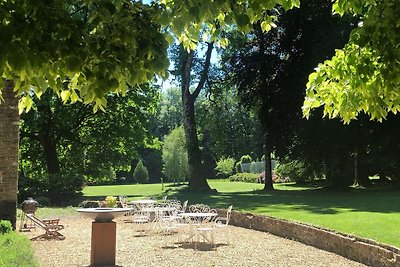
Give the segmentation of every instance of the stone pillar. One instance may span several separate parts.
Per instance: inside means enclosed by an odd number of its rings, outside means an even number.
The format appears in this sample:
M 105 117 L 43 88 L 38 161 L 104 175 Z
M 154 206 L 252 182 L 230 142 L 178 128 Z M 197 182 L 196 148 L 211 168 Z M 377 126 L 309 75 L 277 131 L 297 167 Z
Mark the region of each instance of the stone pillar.
M 92 222 L 92 228 L 91 251 L 91 266 L 115 266 L 116 250 L 116 223 L 112 221 L 113 222 Z
M 16 212 L 17 204 L 18 182 L 18 156 L 19 134 L 19 124 L 18 99 L 13 91 L 14 85 L 13 81 L 3 80 L 4 89 L 1 92 L 4 101 L 0 100 L 0 220 L 10 220 L 15 230 L 16 224 Z

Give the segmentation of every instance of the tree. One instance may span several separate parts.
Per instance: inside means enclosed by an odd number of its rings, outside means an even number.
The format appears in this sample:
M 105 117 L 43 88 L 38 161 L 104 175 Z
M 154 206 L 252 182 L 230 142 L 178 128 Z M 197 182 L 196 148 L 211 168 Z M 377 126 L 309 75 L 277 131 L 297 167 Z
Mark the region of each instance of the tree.
M 209 190 L 210 188 L 207 182 L 206 178 L 203 174 L 203 168 L 201 162 L 201 152 L 199 146 L 199 142 L 197 134 L 197 129 L 195 115 L 195 102 L 201 91 L 203 89 L 208 76 L 208 72 L 210 64 L 211 56 L 214 44 L 212 42 L 207 44 L 207 49 L 203 68 L 201 72 L 199 81 L 193 92 L 191 92 L 190 88 L 193 82 L 191 77 L 192 67 L 194 56 L 194 50 L 187 52 L 181 48 L 181 60 L 180 65 L 181 69 L 179 70 L 181 77 L 182 103 L 183 103 L 183 124 L 185 131 L 186 145 L 188 153 L 189 177 L 189 187 L 193 190 Z
M 354 0 L 348 1 L 337 0 L 333 7 L 333 11 L 341 15 L 347 13 L 352 14 L 360 19 L 359 26 L 352 31 L 349 41 L 343 49 L 337 50 L 332 58 L 318 65 L 315 72 L 310 75 L 303 107 L 304 116 L 308 117 L 312 110 L 322 105 L 324 109 L 324 115 L 330 118 L 341 117 L 347 123 L 354 119 L 362 112 L 367 114 L 373 119 L 381 121 L 390 112 L 395 114 L 400 111 L 400 81 L 398 74 L 400 70 L 400 51 L 398 47 L 400 34 L 399 28 L 400 20 L 400 6 L 396 0 L 370 1 L 366 0 L 358 1 Z
M 43 94 L 40 99 L 33 97 L 34 103 L 32 109 L 36 112 L 29 112 L 21 115 L 21 142 L 20 146 L 21 156 L 21 171 L 26 179 L 42 179 L 50 174 L 67 171 L 73 169 L 75 173 L 84 174 L 88 183 L 101 183 L 104 176 L 115 181 L 115 171 L 129 171 L 131 162 L 138 156 L 138 151 L 142 146 L 154 147 L 155 143 L 147 130 L 148 120 L 155 111 L 155 106 L 158 99 L 157 86 L 142 85 L 140 89 L 128 91 L 124 98 L 114 95 L 108 95 L 108 107 L 107 112 L 93 113 L 91 106 L 76 103 L 72 105 L 63 105 L 58 97 L 49 91 Z
M 188 176 L 188 157 L 186 147 L 185 135 L 183 127 L 179 127 L 174 129 L 171 133 L 165 136 L 163 149 L 162 150 L 162 158 L 164 163 L 163 172 L 169 181 L 173 181 L 174 184 L 178 182 L 185 181 Z
M 227 50 L 227 72 L 233 83 L 237 85 L 241 101 L 248 107 L 255 109 L 263 126 L 264 135 L 266 171 L 265 190 L 273 189 L 270 157 L 272 150 L 279 151 L 278 155 L 284 155 L 290 151 L 297 138 L 296 132 L 301 122 L 301 106 L 304 95 L 303 89 L 306 83 L 306 77 L 316 63 L 332 55 L 334 48 L 339 47 L 345 43 L 351 27 L 348 20 L 335 18 L 331 14 L 331 1 L 303 1 L 300 9 L 288 11 L 279 16 L 279 24 L 276 28 L 265 34 L 261 30 L 262 25 L 256 25 L 254 33 L 246 37 L 240 36 L 232 36 L 232 47 Z
M 200 95 L 196 110 L 199 128 L 200 144 L 202 151 L 203 160 L 207 166 L 211 165 L 223 156 L 230 156 L 238 161 L 243 154 L 250 154 L 255 158 L 260 158 L 262 153 L 262 143 L 259 138 L 262 133 L 261 127 L 256 114 L 240 104 L 240 100 L 237 94 L 237 88 L 232 86 L 223 79 L 215 79 L 215 77 L 223 77 L 223 72 L 218 72 L 212 75 L 212 82 L 208 89 L 207 94 Z
M 142 161 L 143 160 L 139 160 L 139 161 L 135 169 L 133 174 L 134 178 L 138 183 L 143 183 L 141 184 L 148 182 L 149 179 L 148 172 L 147 168 L 144 165 Z

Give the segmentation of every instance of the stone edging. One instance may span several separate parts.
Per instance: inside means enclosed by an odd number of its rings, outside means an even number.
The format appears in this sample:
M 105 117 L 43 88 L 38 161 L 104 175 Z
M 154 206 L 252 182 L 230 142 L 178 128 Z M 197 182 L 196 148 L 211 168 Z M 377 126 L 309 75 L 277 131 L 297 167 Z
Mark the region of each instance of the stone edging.
M 268 216 L 258 215 L 233 211 L 230 220 L 230 224 L 236 226 L 266 232 L 286 238 L 295 240 L 308 245 L 334 253 L 355 261 L 371 266 L 388 267 L 393 267 L 400 266 L 400 250 L 395 247 L 379 243 L 372 240 L 362 238 L 333 231 L 328 229 L 320 228 L 306 224 L 293 222 Z M 221 214 L 225 211 L 220 210 Z

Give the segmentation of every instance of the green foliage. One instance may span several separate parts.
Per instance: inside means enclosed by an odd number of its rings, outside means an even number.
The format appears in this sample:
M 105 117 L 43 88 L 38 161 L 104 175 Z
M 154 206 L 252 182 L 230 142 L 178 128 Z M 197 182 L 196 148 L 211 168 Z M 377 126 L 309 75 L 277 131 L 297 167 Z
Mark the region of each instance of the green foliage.
M 30 177 L 20 176 L 19 191 L 19 200 L 22 201 L 27 198 L 33 196 L 34 198 L 39 197 L 44 199 L 42 205 L 57 204 L 76 204 L 76 203 L 81 195 L 81 191 L 84 184 L 84 177 L 82 174 L 71 171 L 67 171 L 54 174 L 44 174 L 38 177 Z
M 258 182 L 259 174 L 253 173 L 238 173 L 229 177 L 229 180 L 233 182 L 241 182 L 252 183 L 256 183 Z
M 295 181 L 296 183 L 303 184 L 307 181 L 311 181 L 314 177 L 310 174 L 309 168 L 305 165 L 305 163 L 299 160 L 295 160 L 291 161 L 278 163 L 275 169 L 275 172 L 278 177 L 278 179 L 286 178 L 287 177 L 291 181 Z
M 25 109 L 29 110 L 31 102 L 31 94 L 27 94 L 31 87 L 38 97 L 49 87 L 54 90 L 64 103 L 81 101 L 94 103 L 94 110 L 103 109 L 107 103 L 104 95 L 110 91 L 125 94 L 127 89 L 127 85 L 135 86 L 151 80 L 154 74 L 165 76 L 165 71 L 168 66 L 168 61 L 166 51 L 168 43 L 155 20 L 159 10 L 141 2 L 137 2 L 117 0 L 112 2 L 104 1 L 97 3 L 90 1 L 69 1 L 67 5 L 62 0 L 57 0 L 50 3 L 38 3 L 34 1 L 19 2 L 9 1 L 3 1 L 0 6 L 4 19 L 0 25 L 0 31 L 2 36 L 0 72 L 3 78 L 15 80 L 15 88 L 22 97 L 20 103 L 20 110 Z M 53 14 L 52 18 L 45 18 L 47 14 Z
M 400 51 L 398 47 L 399 40 L 400 6 L 396 0 L 373 1 L 363 0 L 342 1 L 337 0 L 334 5 L 334 11 L 340 14 L 349 13 L 360 16 L 359 27 L 352 31 L 349 42 L 343 49 L 337 50 L 335 56 L 318 65 L 317 71 L 310 75 L 305 100 L 303 106 L 303 113 L 307 118 L 310 114 L 311 110 L 324 105 L 324 115 L 330 118 L 341 117 L 347 123 L 354 119 L 362 112 L 367 114 L 373 119 L 380 121 L 390 112 L 397 114 L 400 110 L 400 93 L 398 89 L 400 85 L 399 73 L 400 69 Z
M 229 157 L 225 158 L 226 157 L 222 157 L 217 163 L 217 165 L 215 169 L 218 173 L 220 176 L 227 177 L 233 174 L 233 173 L 235 169 L 235 161 L 233 158 Z
M 0 220 L 0 234 L 4 234 L 8 233 L 12 231 L 12 225 L 10 221 L 6 220 Z
M 273 9 L 276 5 L 280 5 L 287 9 L 300 6 L 300 0 L 287 0 L 259 1 L 255 0 L 237 1 L 211 1 L 205 2 L 201 0 L 192 1 L 188 5 L 186 1 L 178 0 L 164 0 L 160 3 L 165 4 L 166 10 L 160 15 L 159 20 L 160 24 L 164 25 L 168 25 L 171 31 L 177 38 L 179 42 L 184 43 L 186 48 L 193 51 L 201 33 L 204 41 L 213 41 L 217 39 L 222 30 L 230 27 L 235 24 L 242 32 L 250 32 L 252 24 L 258 21 L 263 21 L 265 25 L 264 30 L 267 30 L 274 26 L 275 16 L 270 15 L 267 11 Z M 227 40 L 223 38 L 219 40 L 219 45 L 225 45 Z
M 178 127 L 173 130 L 170 134 L 165 137 L 164 141 L 164 145 L 162 151 L 162 156 L 164 164 L 163 172 L 169 181 L 173 181 L 174 183 L 184 181 L 186 180 L 188 173 L 188 158 L 187 154 L 185 136 L 183 127 Z
M 281 4 L 286 10 L 300 5 L 299 0 L 276 0 L 267 2 L 255 0 L 237 2 L 221 1 L 213 1 L 206 4 L 199 0 L 192 2 L 177 0 L 165 0 L 148 4 L 137 1 L 102 1 L 98 2 L 73 0 L 66 4 L 60 0 L 49 3 L 38 3 L 32 0 L 21 2 L 7 0 L 0 3 L 3 20 L 0 25 L 0 32 L 2 36 L 0 73 L 3 78 L 14 80 L 16 89 L 21 96 L 20 110 L 29 110 L 32 102 L 29 90 L 39 96 L 49 87 L 54 90 L 64 103 L 81 101 L 94 103 L 94 110 L 103 109 L 108 104 L 104 94 L 111 91 L 125 94 L 128 85 L 134 86 L 150 81 L 156 75 L 167 77 L 166 70 L 169 64 L 166 53 L 168 41 L 173 42 L 172 34 L 189 49 L 194 50 L 201 32 L 205 40 L 216 40 L 222 30 L 236 24 L 241 31 L 250 31 L 252 23 L 260 20 L 264 22 L 264 31 L 274 26 L 275 17 L 266 12 Z M 222 38 L 219 43 L 224 46 L 227 41 Z M 52 18 L 46 18 L 46 14 L 53 14 Z
M 250 155 L 244 155 L 240 158 L 240 162 L 241 164 L 246 163 L 251 163 L 253 161 Z
M 34 253 L 32 248 L 31 243 L 27 236 L 22 235 L 15 232 L 12 232 L 4 234 L 0 234 L 0 266 L 10 266 L 33 267 L 39 267 L 39 265 L 34 257 Z
M 20 150 L 20 182 L 20 192 L 26 191 L 31 187 L 29 195 L 37 196 L 42 194 L 40 188 L 45 191 L 48 175 L 50 162 L 58 162 L 56 168 L 64 175 L 68 169 L 72 169 L 78 174 L 84 175 L 86 184 L 106 184 L 115 183 L 117 171 L 130 171 L 132 161 L 136 158 L 140 149 L 157 147 L 157 141 L 153 139 L 148 130 L 149 119 L 154 113 L 158 95 L 157 86 L 143 85 L 135 90 L 129 90 L 124 97 L 111 94 L 107 96 L 108 102 L 108 112 L 93 113 L 91 107 L 80 103 L 72 105 L 62 105 L 61 101 L 53 94 L 49 92 L 42 95 L 40 99 L 34 98 L 33 112 L 22 114 Z M 56 154 L 49 154 L 50 148 Z
M 134 171 L 133 176 L 135 180 L 139 183 L 147 183 L 149 179 L 148 172 L 147 168 L 145 167 L 143 163 L 140 159 Z

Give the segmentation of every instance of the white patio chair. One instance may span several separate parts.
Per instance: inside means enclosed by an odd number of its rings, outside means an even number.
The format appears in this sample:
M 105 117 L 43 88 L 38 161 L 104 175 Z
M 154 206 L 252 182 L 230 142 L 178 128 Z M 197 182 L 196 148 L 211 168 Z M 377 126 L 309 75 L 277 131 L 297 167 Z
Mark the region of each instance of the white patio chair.
M 227 210 L 226 217 L 217 217 L 215 220 L 215 228 L 219 231 L 218 229 L 227 229 L 230 220 L 231 214 L 233 207 L 233 205 L 230 205 Z M 230 243 L 229 232 L 230 231 L 224 231 L 223 235 L 226 237 L 227 243 L 228 244 Z
M 129 216 L 133 215 L 133 209 L 132 205 L 128 203 L 128 199 L 127 196 L 123 195 L 119 196 L 120 207 L 121 206 L 123 208 L 128 208 L 131 210 L 125 214 L 125 216 Z M 129 221 L 126 219 L 124 219 L 124 221 Z
M 202 240 L 206 243 L 208 243 L 213 247 L 215 248 L 215 240 L 214 233 L 215 225 L 216 225 L 213 217 L 204 217 L 200 224 L 196 226 L 195 230 L 196 232 L 195 249 L 197 249 L 197 247 L 198 243 Z M 214 209 L 209 209 L 204 212 L 216 213 L 218 212 Z
M 141 211 L 141 209 L 137 207 L 135 207 L 132 217 L 132 222 L 134 225 L 134 231 L 140 235 L 138 236 L 141 236 L 148 233 L 149 229 L 150 219 L 149 213 Z

